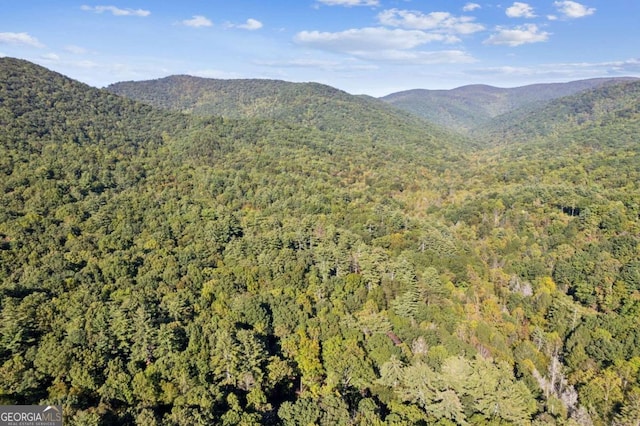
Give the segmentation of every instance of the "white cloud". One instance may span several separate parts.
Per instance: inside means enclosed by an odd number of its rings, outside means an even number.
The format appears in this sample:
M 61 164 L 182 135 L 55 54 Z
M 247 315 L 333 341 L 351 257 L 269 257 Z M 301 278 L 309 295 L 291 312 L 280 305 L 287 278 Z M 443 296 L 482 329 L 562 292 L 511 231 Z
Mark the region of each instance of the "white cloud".
M 554 5 L 558 10 L 561 13 L 567 18 L 579 18 L 591 15 L 595 13 L 596 9 L 588 7 L 582 4 L 578 3 L 574 1 L 555 1 Z
M 640 73 L 640 58 L 628 59 L 630 60 L 616 62 L 612 64 L 612 70 L 617 72 L 624 73 L 631 72 L 636 74 Z
M 538 64 L 534 67 L 515 67 L 509 66 L 473 69 L 469 70 L 469 73 L 475 76 L 479 75 L 492 76 L 499 81 L 518 79 L 522 79 L 526 84 L 530 84 L 532 79 L 537 82 L 549 81 L 554 82 L 561 80 L 567 81 L 606 76 L 627 76 L 640 73 L 640 59 L 629 59 L 622 61 L 601 62 L 555 63 Z
M 58 55 L 54 53 L 46 53 L 48 54 L 41 55 L 41 58 L 48 61 L 59 61 L 60 59 L 59 55 Z
M 550 33 L 542 31 L 534 24 L 528 24 L 516 27 L 511 29 L 500 27 L 497 28 L 497 32 L 484 41 L 485 44 L 500 45 L 507 45 L 512 47 L 519 46 L 524 44 L 542 42 L 547 41 Z
M 188 71 L 186 74 L 204 78 L 223 79 L 236 79 L 244 77 L 239 74 L 234 72 L 230 72 L 214 69 L 203 69 L 199 70 Z
M 427 14 L 417 11 L 413 11 L 394 9 L 382 11 L 378 16 L 380 23 L 384 25 L 409 29 L 441 31 L 459 34 L 469 34 L 483 30 L 485 26 L 473 22 L 475 18 L 466 16 L 456 17 L 447 12 L 432 12 Z
M 514 18 L 532 18 L 536 17 L 533 7 L 526 3 L 518 2 L 514 2 L 513 5 L 506 9 L 506 16 Z
M 426 65 L 435 64 L 469 63 L 476 62 L 475 58 L 463 51 L 459 50 L 427 51 L 384 50 L 380 51 L 353 52 L 355 55 L 365 59 L 402 64 Z
M 455 41 L 453 37 L 441 34 L 429 33 L 417 30 L 388 29 L 379 27 L 371 27 L 359 29 L 352 29 L 340 32 L 301 31 L 293 39 L 299 44 L 331 51 L 350 52 L 372 51 L 394 49 L 411 49 L 421 45 L 435 41 Z
M 2 32 L 0 35 L 0 44 L 22 45 L 27 46 L 39 48 L 43 48 L 44 46 L 38 39 L 24 32 L 20 33 L 8 32 Z
M 379 0 L 318 0 L 319 3 L 324 4 L 330 6 L 344 6 L 348 7 L 357 6 L 375 6 L 379 5 Z
M 547 19 L 551 21 L 555 21 L 559 19 L 558 18 L 556 15 L 547 15 Z
M 190 19 L 184 20 L 180 23 L 187 26 L 196 28 L 203 27 L 211 27 L 213 24 L 209 19 L 204 16 L 200 15 L 195 15 Z
M 69 52 L 70 53 L 78 55 L 82 55 L 88 53 L 88 50 L 82 47 L 74 45 L 69 45 L 65 47 L 65 51 Z
M 379 27 L 369 27 L 371 28 L 353 29 L 333 33 L 329 32 L 305 31 L 298 33 L 294 40 L 299 44 L 328 51 L 348 54 L 354 57 L 369 61 L 373 61 L 408 64 L 464 63 L 475 62 L 474 58 L 466 52 L 459 50 L 427 51 L 415 50 L 419 46 L 436 41 L 445 42 L 458 41 L 457 37 L 451 35 L 434 33 L 417 30 L 391 29 Z
M 101 13 L 108 12 L 112 13 L 115 16 L 130 16 L 147 17 L 152 13 L 150 11 L 141 9 L 123 9 L 113 6 L 94 6 L 82 5 L 81 10 L 85 11 L 89 11 L 101 14 Z
M 491 67 L 471 70 L 470 72 L 474 74 L 489 75 L 496 75 L 511 76 L 515 75 L 520 76 L 529 76 L 535 73 L 535 68 L 522 67 L 504 66 L 499 67 Z
M 257 30 L 263 27 L 263 24 L 259 21 L 255 19 L 251 18 L 248 18 L 245 24 L 237 25 L 237 29 L 238 28 L 249 30 Z
M 466 12 L 474 11 L 474 10 L 482 8 L 480 7 L 482 6 L 476 3 L 466 3 L 462 10 Z
M 336 61 L 305 58 L 297 59 L 275 61 L 255 61 L 254 63 L 258 65 L 277 68 L 309 68 L 333 71 L 367 71 L 379 69 L 374 65 L 357 62 L 357 63 L 347 63 Z
M 229 22 L 228 22 L 224 24 L 225 28 L 236 28 L 248 30 L 252 31 L 257 30 L 263 27 L 263 23 L 253 18 L 249 18 L 244 24 L 236 24 Z
M 586 62 L 578 63 L 571 63 L 553 64 L 545 65 L 545 67 L 556 67 L 559 69 L 571 70 L 575 71 L 582 70 L 587 70 L 595 74 L 621 75 L 636 74 L 640 73 L 640 59 L 636 58 L 620 61 L 597 62 L 593 63 Z
M 101 66 L 97 63 L 93 61 L 87 60 L 83 60 L 81 61 L 77 61 L 73 63 L 76 66 L 80 68 L 87 69 L 92 69 L 100 67 Z

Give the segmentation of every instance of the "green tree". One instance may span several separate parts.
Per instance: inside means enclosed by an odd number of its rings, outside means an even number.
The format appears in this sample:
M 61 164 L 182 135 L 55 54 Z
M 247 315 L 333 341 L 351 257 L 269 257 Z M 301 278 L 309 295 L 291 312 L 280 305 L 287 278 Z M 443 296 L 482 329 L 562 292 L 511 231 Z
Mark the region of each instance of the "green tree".
M 622 406 L 619 413 L 615 417 L 613 423 L 617 426 L 636 426 L 640 425 L 640 388 L 634 387 L 626 396 L 625 401 Z

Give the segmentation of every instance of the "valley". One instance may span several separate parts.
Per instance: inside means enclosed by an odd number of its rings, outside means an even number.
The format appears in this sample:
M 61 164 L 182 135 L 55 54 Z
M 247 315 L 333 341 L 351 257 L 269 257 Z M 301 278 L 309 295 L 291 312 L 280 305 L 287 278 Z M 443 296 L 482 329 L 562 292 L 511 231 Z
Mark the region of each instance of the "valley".
M 217 80 L 185 76 L 117 83 L 100 90 L 21 59 L 0 59 L 0 404 L 61 404 L 68 424 L 365 425 L 632 425 L 640 416 L 640 271 L 640 80 L 600 79 L 513 89 L 475 85 L 449 91 L 410 91 L 379 98 L 353 95 L 318 83 L 292 83 L 274 80 Z

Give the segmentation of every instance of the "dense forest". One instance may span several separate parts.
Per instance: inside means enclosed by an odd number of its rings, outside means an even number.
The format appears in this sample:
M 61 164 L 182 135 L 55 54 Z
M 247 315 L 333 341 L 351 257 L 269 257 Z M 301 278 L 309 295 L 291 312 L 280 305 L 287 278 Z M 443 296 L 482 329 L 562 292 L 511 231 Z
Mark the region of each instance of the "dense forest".
M 241 105 L 223 97 L 199 112 L 178 104 L 151 105 L 77 82 L 26 61 L 0 57 L 0 404 L 62 404 L 67 425 L 96 425 L 638 425 L 640 416 L 640 102 L 638 82 L 591 89 L 527 110 L 525 123 L 514 112 L 481 139 L 451 133 L 375 99 L 358 97 L 318 85 L 288 85 L 281 99 L 309 99 L 273 113 L 219 113 L 212 105 Z M 166 95 L 151 86 L 131 87 L 150 102 Z M 233 97 L 244 91 L 249 99 L 257 83 L 233 82 Z M 277 92 L 280 83 L 263 83 Z
M 389 94 L 381 99 L 390 104 L 419 116 L 431 122 L 459 132 L 476 135 L 479 128 L 492 128 L 496 122 L 504 121 L 503 116 L 516 111 L 522 114 L 527 114 L 553 100 L 573 95 L 587 90 L 639 80 L 631 77 L 612 77 L 610 78 L 597 78 L 561 83 L 544 83 L 511 88 L 503 88 L 485 85 L 469 85 L 447 90 L 438 90 L 416 89 Z
M 366 135 L 374 144 L 381 136 L 388 141 L 395 137 L 396 143 L 418 142 L 422 145 L 434 139 L 450 139 L 453 143 L 452 134 L 446 134 L 438 127 L 406 111 L 394 108 L 370 96 L 354 96 L 329 86 L 316 83 L 293 83 L 284 81 L 251 79 L 225 80 L 210 79 L 188 76 L 173 76 L 149 81 L 116 83 L 106 87 L 107 91 L 163 109 L 178 111 L 200 116 L 213 116 L 235 119 L 263 119 L 305 126 L 338 133 Z M 433 144 L 433 149 L 443 144 Z

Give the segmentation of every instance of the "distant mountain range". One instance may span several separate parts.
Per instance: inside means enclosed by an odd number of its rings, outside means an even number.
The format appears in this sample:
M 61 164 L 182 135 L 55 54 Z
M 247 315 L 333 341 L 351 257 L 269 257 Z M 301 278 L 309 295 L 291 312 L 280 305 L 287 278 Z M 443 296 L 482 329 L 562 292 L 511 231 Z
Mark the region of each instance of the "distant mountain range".
M 106 87 L 107 91 L 161 108 L 204 116 L 212 115 L 235 119 L 268 119 L 293 124 L 314 127 L 318 129 L 368 137 L 374 142 L 381 137 L 394 138 L 399 141 L 409 139 L 428 141 L 435 137 L 441 139 L 451 137 L 448 133 L 420 117 L 369 96 L 355 96 L 329 86 L 316 83 L 295 83 L 277 80 L 251 79 L 221 80 L 180 75 L 155 80 L 132 82 L 121 82 Z
M 469 85 L 450 90 L 432 90 L 418 89 L 399 92 L 388 95 L 380 99 L 397 107 L 426 119 L 435 124 L 457 131 L 466 133 L 473 129 L 490 126 L 490 122 L 501 115 L 527 106 L 530 111 L 535 107 L 540 107 L 552 100 L 591 89 L 626 82 L 638 80 L 630 77 L 620 78 L 601 78 L 581 80 L 565 83 L 536 84 L 512 88 L 501 88 L 485 85 Z
M 201 116 L 219 116 L 231 119 L 262 119 L 315 128 L 319 130 L 366 138 L 373 144 L 380 140 L 428 144 L 439 150 L 455 141 L 477 146 L 520 140 L 527 140 L 554 132 L 571 132 L 597 121 L 634 111 L 640 80 L 630 77 L 581 80 L 565 83 L 537 84 L 507 89 L 483 85 L 465 86 L 450 90 L 412 90 L 394 93 L 379 99 L 367 96 L 355 96 L 332 87 L 316 83 L 294 83 L 277 80 L 246 79 L 224 80 L 179 75 L 154 80 L 116 83 L 105 88 L 109 92 L 165 109 Z
M 501 88 L 485 85 L 469 85 L 450 90 L 432 90 L 418 89 L 394 93 L 378 99 L 367 96 L 355 96 L 329 86 L 316 83 L 295 83 L 277 80 L 249 79 L 224 80 L 178 75 L 154 80 L 116 83 L 107 87 L 107 91 L 165 109 L 174 110 L 202 116 L 220 116 L 228 118 L 268 119 L 326 130 L 369 136 L 373 142 L 381 136 L 401 139 L 414 139 L 419 133 L 438 139 L 451 139 L 451 131 L 464 135 L 473 135 L 475 142 L 488 137 L 494 139 L 499 134 L 512 134 L 531 135 L 544 132 L 544 128 L 575 122 L 566 118 L 572 111 L 567 105 L 583 101 L 568 99 L 563 109 L 552 101 L 592 90 L 638 81 L 633 77 L 587 79 L 564 83 L 536 84 L 513 88 Z M 611 96 L 625 95 L 614 91 Z M 559 116 L 562 123 L 553 124 Z M 541 115 L 540 121 L 536 118 L 538 110 Z

